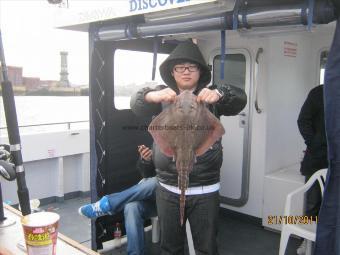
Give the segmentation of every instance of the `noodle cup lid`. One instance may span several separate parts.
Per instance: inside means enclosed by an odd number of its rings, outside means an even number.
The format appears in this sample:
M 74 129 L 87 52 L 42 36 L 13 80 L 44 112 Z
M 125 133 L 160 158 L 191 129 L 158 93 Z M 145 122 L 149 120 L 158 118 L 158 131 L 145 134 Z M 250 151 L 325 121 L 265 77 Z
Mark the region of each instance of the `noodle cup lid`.
M 21 222 L 24 226 L 31 227 L 40 227 L 50 225 L 56 223 L 60 218 L 60 217 L 57 213 L 49 212 L 39 212 L 31 214 L 22 217 Z

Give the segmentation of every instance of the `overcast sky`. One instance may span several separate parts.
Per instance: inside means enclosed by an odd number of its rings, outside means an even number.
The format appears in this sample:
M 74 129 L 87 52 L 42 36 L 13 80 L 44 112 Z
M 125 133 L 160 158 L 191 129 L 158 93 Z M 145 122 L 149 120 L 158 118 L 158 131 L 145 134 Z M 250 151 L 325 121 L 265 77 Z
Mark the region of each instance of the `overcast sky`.
M 69 79 L 71 83 L 77 85 L 88 84 L 88 78 L 89 74 L 88 69 L 88 36 L 87 32 L 80 32 L 58 29 L 54 28 L 55 24 L 54 18 L 57 12 L 61 10 L 57 5 L 51 5 L 45 0 L 0 0 L 0 25 L 2 33 L 6 62 L 8 66 L 19 66 L 23 67 L 23 75 L 29 77 L 38 77 L 45 79 L 59 80 L 60 64 L 60 51 L 68 51 L 68 63 Z M 120 54 L 119 64 L 115 72 L 120 73 L 114 77 L 120 80 L 118 84 L 127 84 L 133 82 L 138 82 L 151 80 L 152 55 L 146 57 L 133 52 L 129 54 L 124 52 L 124 54 Z M 76 10 L 94 8 L 101 8 L 114 5 L 120 12 L 123 4 L 125 9 L 128 4 L 128 0 L 69 0 L 69 9 Z M 158 65 L 165 57 L 159 56 Z
M 7 65 L 19 66 L 23 67 L 23 72 L 24 76 L 33 77 L 39 77 L 42 79 L 50 79 L 59 80 L 60 64 L 60 51 L 67 51 L 69 54 L 68 58 L 69 76 L 70 82 L 74 84 L 88 84 L 88 38 L 87 33 L 83 32 L 67 31 L 54 28 L 54 18 L 56 11 L 60 10 L 57 6 L 51 5 L 45 0 L 0 0 L 0 23 Z M 69 0 L 69 4 L 72 9 L 96 8 L 114 3 L 118 4 L 124 0 L 107 1 L 75 0 Z

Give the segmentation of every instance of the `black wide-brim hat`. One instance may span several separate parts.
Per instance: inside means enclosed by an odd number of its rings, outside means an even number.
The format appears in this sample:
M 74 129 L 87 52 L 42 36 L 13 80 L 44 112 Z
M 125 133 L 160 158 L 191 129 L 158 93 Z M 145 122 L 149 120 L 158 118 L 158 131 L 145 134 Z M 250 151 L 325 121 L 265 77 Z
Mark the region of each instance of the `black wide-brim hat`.
M 165 61 L 161 64 L 159 68 L 161 77 L 166 84 L 177 91 L 177 85 L 175 80 L 171 73 L 174 65 L 185 62 L 189 62 L 194 63 L 199 65 L 200 69 L 200 78 L 198 82 L 198 88 L 202 88 L 206 86 L 211 80 L 211 74 L 210 70 L 203 57 L 202 54 L 197 45 L 189 41 L 187 41 L 179 44 L 172 52 Z

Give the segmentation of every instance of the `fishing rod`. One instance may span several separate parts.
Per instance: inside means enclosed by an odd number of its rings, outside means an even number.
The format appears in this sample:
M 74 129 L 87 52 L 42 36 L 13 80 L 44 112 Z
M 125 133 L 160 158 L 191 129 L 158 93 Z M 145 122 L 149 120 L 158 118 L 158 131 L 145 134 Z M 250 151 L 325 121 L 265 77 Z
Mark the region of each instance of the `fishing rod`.
M 21 145 L 18 125 L 15 102 L 14 97 L 12 85 L 11 81 L 8 78 L 7 67 L 5 61 L 4 51 L 2 39 L 1 30 L 0 31 L 0 59 L 2 74 L 2 80 L 1 85 L 3 98 L 3 102 L 6 120 L 7 126 L 8 135 L 10 146 L 10 151 L 15 169 L 18 190 L 17 191 L 19 202 L 23 216 L 31 213 L 30 205 L 29 200 L 29 192 L 26 184 L 24 167 L 23 164 L 21 149 Z

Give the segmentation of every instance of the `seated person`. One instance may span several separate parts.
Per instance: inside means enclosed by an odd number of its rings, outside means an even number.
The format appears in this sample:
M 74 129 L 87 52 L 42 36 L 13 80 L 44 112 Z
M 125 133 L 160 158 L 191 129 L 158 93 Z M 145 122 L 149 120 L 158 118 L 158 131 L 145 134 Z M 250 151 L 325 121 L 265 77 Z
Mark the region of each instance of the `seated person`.
M 140 157 L 136 166 L 138 170 L 144 178 L 141 182 L 123 191 L 103 196 L 100 200 L 95 203 L 85 205 L 79 208 L 79 214 L 92 219 L 105 215 L 112 215 L 124 210 L 125 225 L 127 238 L 128 242 L 127 249 L 128 254 L 144 254 L 144 220 L 157 215 L 155 199 L 155 191 L 157 184 L 157 180 L 155 176 L 155 169 L 152 160 L 152 151 L 144 145 L 142 145 L 137 147 Z

